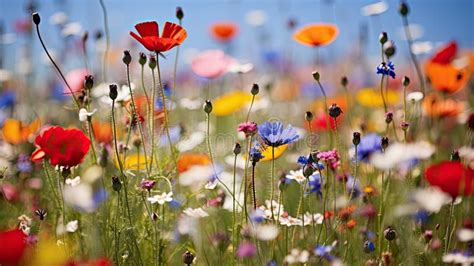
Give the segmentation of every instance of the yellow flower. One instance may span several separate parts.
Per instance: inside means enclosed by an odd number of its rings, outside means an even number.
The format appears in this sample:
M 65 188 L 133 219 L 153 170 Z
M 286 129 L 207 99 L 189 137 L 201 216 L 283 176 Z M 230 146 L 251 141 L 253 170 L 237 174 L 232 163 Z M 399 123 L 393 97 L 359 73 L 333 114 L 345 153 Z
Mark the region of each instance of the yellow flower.
M 268 161 L 272 160 L 272 148 L 271 146 L 267 146 L 264 150 L 261 151 L 263 156 L 265 157 L 260 160 L 261 161 Z M 277 147 L 275 147 L 274 151 L 275 159 L 278 159 L 288 147 L 288 143 L 284 145 Z
M 31 124 L 23 124 L 21 121 L 13 119 L 6 119 L 3 126 L 2 131 L 4 140 L 11 144 L 19 144 L 28 141 L 29 137 L 33 135 L 40 127 L 41 123 L 39 119 L 34 120 Z
M 127 170 L 145 170 L 146 168 L 146 163 L 145 165 L 146 159 L 145 161 L 145 156 L 141 154 L 140 155 L 136 154 L 128 154 L 124 163 L 123 164 L 124 169 Z M 119 167 L 118 161 L 115 159 L 114 161 L 116 166 Z
M 252 97 L 250 93 L 239 91 L 232 91 L 225 94 L 213 100 L 213 109 L 212 113 L 217 116 L 224 116 L 232 114 L 239 110 L 247 103 L 251 101 Z
M 358 91 L 356 95 L 356 98 L 359 104 L 366 107 L 373 108 L 382 107 L 383 105 L 383 100 L 380 93 L 380 90 L 371 88 L 365 88 L 363 89 Z M 388 90 L 387 94 L 385 95 L 384 93 L 385 100 L 388 105 L 392 105 L 398 103 L 399 99 L 400 98 L 398 93 L 392 90 Z
M 26 259 L 27 265 L 66 265 L 69 259 L 68 255 L 66 253 L 66 247 L 63 245 L 67 245 L 70 250 L 71 246 L 64 243 L 59 244 L 55 243 L 53 239 L 43 234 L 41 239 L 43 240 L 38 242 L 35 248 L 29 251 L 26 255 Z

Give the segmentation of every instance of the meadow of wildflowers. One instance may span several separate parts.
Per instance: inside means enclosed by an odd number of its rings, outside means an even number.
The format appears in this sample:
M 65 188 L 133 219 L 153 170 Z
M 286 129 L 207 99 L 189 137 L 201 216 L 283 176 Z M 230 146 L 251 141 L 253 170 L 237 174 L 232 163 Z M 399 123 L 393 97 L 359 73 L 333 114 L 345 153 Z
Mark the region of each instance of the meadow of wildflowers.
M 146 18 L 121 30 L 128 45 L 111 41 L 107 12 L 114 1 L 99 0 L 104 29 L 92 34 L 67 21 L 66 13 L 59 12 L 46 19 L 35 1 L 29 1 L 27 7 L 28 19 L 15 22 L 15 30 L 30 42 L 35 42 L 42 51 L 16 69 L 0 68 L 0 265 L 444 265 L 474 265 L 474 77 L 474 47 L 463 47 L 448 36 L 435 46 L 415 41 L 410 1 L 400 0 L 395 7 L 399 23 L 403 30 L 404 42 L 395 43 L 392 32 L 381 32 L 370 38 L 378 49 L 371 51 L 378 63 L 369 65 L 360 46 L 351 60 L 337 61 L 324 53 L 345 30 L 335 21 L 300 24 L 292 18 L 287 22 L 288 43 L 304 47 L 311 64 L 302 64 L 292 57 L 290 45 L 280 54 L 266 53 L 264 64 L 241 59 L 232 53 L 241 28 L 238 22 L 215 20 L 205 33 L 188 31 L 186 10 L 180 7 L 166 17 Z M 55 40 L 42 35 L 46 27 L 58 27 L 65 43 L 74 47 L 74 54 L 53 52 L 49 45 Z M 219 45 L 188 54 L 179 49 L 198 34 L 206 34 Z M 361 15 L 373 18 L 382 17 L 389 7 L 384 0 L 363 6 Z M 267 18 L 261 9 L 246 14 L 247 23 L 259 28 Z M 2 55 L 11 36 L 1 29 Z M 67 58 L 78 61 L 81 68 L 67 69 Z M 36 84 L 31 77 L 37 71 L 45 85 Z M 187 56 L 186 64 L 178 59 Z

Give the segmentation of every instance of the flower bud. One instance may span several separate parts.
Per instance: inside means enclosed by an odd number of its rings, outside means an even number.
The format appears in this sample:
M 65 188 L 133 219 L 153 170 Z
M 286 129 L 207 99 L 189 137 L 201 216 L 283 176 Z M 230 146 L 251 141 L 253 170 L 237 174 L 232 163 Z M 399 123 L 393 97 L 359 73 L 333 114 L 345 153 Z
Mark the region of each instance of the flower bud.
M 383 33 L 380 33 L 379 37 L 379 41 L 382 45 L 386 43 L 388 40 L 388 36 L 386 32 L 381 32 Z
M 352 141 L 355 146 L 356 144 L 356 146 L 360 144 L 361 138 L 361 136 L 360 132 L 353 132 L 353 137 Z
M 158 221 L 159 216 L 154 212 L 153 212 L 151 216 L 151 218 L 154 222 Z
M 92 75 L 88 75 L 86 76 L 85 77 L 84 84 L 84 88 L 88 90 L 92 89 L 94 83 L 94 79 Z
M 320 80 L 320 76 L 319 72 L 315 71 L 313 71 L 312 74 L 315 81 L 319 81 Z
M 189 251 L 185 251 L 187 252 L 183 253 L 183 263 L 187 265 L 191 265 L 192 264 L 194 260 L 194 255 Z
M 384 230 L 384 236 L 386 240 L 391 241 L 395 239 L 396 239 L 396 231 L 392 228 L 389 226 L 388 228 Z
M 184 16 L 184 13 L 181 7 L 176 7 L 176 17 L 178 20 L 182 20 Z
M 156 58 L 154 56 L 150 56 L 149 61 L 149 65 L 150 69 L 154 70 L 156 68 L 157 64 Z
M 315 170 L 311 165 L 308 164 L 303 167 L 303 176 L 307 178 L 308 178 L 313 174 Z
M 112 84 L 110 85 L 109 86 L 109 95 L 110 99 L 114 100 L 113 101 L 117 98 L 118 94 L 117 84 L 116 86 L 116 84 Z
M 212 105 L 211 101 L 210 100 L 206 100 L 203 106 L 204 113 L 205 111 L 207 114 L 211 113 L 213 108 Z
M 95 40 L 100 40 L 103 36 L 102 32 L 99 30 L 97 30 L 94 35 Z
M 35 25 L 39 25 L 41 21 L 40 15 L 36 12 L 35 11 L 32 15 L 32 19 Z
M 139 64 L 143 66 L 144 65 L 146 64 L 147 60 L 147 58 L 145 54 L 141 52 L 139 54 L 139 61 L 138 59 Z
M 132 58 L 129 51 L 127 50 L 125 50 L 123 51 L 124 55 L 122 59 L 123 63 L 127 65 L 129 65 L 131 62 Z
M 252 95 L 257 95 L 259 92 L 259 85 L 255 83 L 252 85 L 251 92 Z
M 132 142 L 135 147 L 139 148 L 141 146 L 142 142 L 141 138 L 139 137 L 135 137 Z
M 406 76 L 404 76 L 404 79 L 403 77 L 402 82 L 403 86 L 407 87 L 410 83 L 410 79 Z
M 240 154 L 241 152 L 241 147 L 240 143 L 236 142 L 233 149 L 233 153 L 236 155 Z
M 409 8 L 407 3 L 404 1 L 400 4 L 399 9 L 399 11 L 400 15 L 405 17 L 406 16 L 407 16 L 409 12 Z
M 389 41 L 385 43 L 383 47 L 384 48 L 384 52 L 387 57 L 388 58 L 392 57 L 395 53 L 396 51 L 396 49 L 395 45 L 393 41 Z
M 455 161 L 460 162 L 461 160 L 459 153 L 457 150 L 454 150 L 451 154 L 450 160 L 453 161 Z
M 294 29 L 296 27 L 297 23 L 295 19 L 291 18 L 289 20 L 288 18 L 287 24 L 287 28 L 290 30 Z
M 305 114 L 305 120 L 309 122 L 311 122 L 313 119 L 313 113 L 311 111 L 307 111 Z
M 389 139 L 386 137 L 382 137 L 381 142 L 381 146 L 384 151 L 388 146 L 389 144 Z
M 119 192 L 121 190 L 122 186 L 122 184 L 120 180 L 117 176 L 113 176 L 112 179 L 112 187 L 114 191 Z
M 393 120 L 393 113 L 391 112 L 387 112 L 385 115 L 385 122 L 388 124 L 392 122 Z
M 366 253 L 370 253 L 374 251 L 375 250 L 375 246 L 373 242 L 369 241 L 365 241 L 364 244 L 364 252 Z
M 402 121 L 401 126 L 401 127 L 403 131 L 407 131 L 409 126 L 409 123 L 408 123 L 404 121 Z
M 348 85 L 348 78 L 345 76 L 344 75 L 341 79 L 341 84 L 344 88 L 345 87 Z
M 329 115 L 333 118 L 335 119 L 342 114 L 342 109 L 335 103 L 333 103 L 329 108 Z

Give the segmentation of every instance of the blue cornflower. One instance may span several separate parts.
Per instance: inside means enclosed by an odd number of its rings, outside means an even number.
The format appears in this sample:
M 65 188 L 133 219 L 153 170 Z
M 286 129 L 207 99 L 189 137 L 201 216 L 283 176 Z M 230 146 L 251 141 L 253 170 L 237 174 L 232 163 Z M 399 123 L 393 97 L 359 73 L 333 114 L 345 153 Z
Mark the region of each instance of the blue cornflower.
M 266 145 L 273 147 L 277 147 L 286 144 L 296 141 L 299 137 L 299 136 L 295 129 L 290 125 L 285 128 L 283 127 L 283 123 L 279 122 L 266 122 L 258 126 L 258 132 L 260 137 Z
M 322 196 L 321 188 L 322 186 L 322 178 L 319 172 L 314 172 L 309 178 L 309 193 L 316 193 L 320 196 Z
M 305 156 L 299 156 L 297 160 L 297 163 L 303 166 L 306 166 L 304 165 L 308 164 L 308 158 Z
M 333 260 L 334 258 L 335 257 L 330 254 L 331 250 L 332 252 L 333 246 L 331 246 L 317 245 L 317 246 L 314 250 L 314 252 L 317 256 L 322 257 L 328 260 L 329 261 Z
M 166 107 L 169 109 L 171 109 L 172 106 L 170 105 L 172 104 L 170 100 L 171 94 L 171 88 L 168 83 L 165 83 L 163 88 L 167 104 Z M 163 107 L 163 102 L 161 97 L 157 97 L 155 101 L 155 107 L 159 109 L 162 109 Z
M 358 161 L 362 161 L 367 162 L 369 158 L 369 157 L 373 152 L 382 151 L 381 142 L 381 137 L 377 134 L 373 133 L 365 136 L 361 138 L 361 140 L 357 148 L 358 148 L 358 152 L 357 157 Z
M 260 160 L 265 157 L 262 154 L 260 145 L 257 143 L 253 143 L 255 144 L 251 147 L 249 155 L 249 158 L 252 163 L 255 164 L 260 161 Z
M 6 90 L 8 91 L 4 91 L 0 96 L 0 108 L 6 108 L 10 107 L 14 105 L 16 101 L 16 93 L 13 91 Z
M 317 170 L 318 167 L 320 171 L 324 169 L 324 164 L 320 162 L 319 162 L 316 164 L 311 158 L 311 156 L 308 157 L 304 156 L 299 156 L 297 160 L 297 163 L 302 167 L 307 166 L 305 165 L 311 164 L 311 168 L 312 167 Z
M 368 253 L 375 251 L 375 244 L 371 241 L 365 241 L 364 244 L 364 250 L 367 254 Z
M 413 217 L 417 223 L 426 224 L 428 222 L 429 218 L 429 213 L 427 211 L 423 210 L 420 210 L 416 212 Z
M 28 156 L 24 154 L 20 154 L 18 157 L 17 163 L 17 167 L 20 172 L 24 173 L 31 172 L 32 170 L 32 165 L 29 156 Z
M 346 183 L 346 190 L 349 195 L 351 195 L 352 192 L 352 198 L 356 198 L 360 195 L 361 191 L 361 185 L 359 180 L 354 178 L 353 176 L 349 176 Z
M 396 75 L 393 62 L 389 61 L 388 63 L 383 62 L 379 65 L 377 67 L 377 74 L 380 74 L 392 77 L 394 80 Z
M 181 126 L 179 125 L 169 128 L 170 137 L 171 141 L 173 144 L 179 141 L 181 134 L 183 130 Z M 164 133 L 160 138 L 160 146 L 165 146 L 169 145 L 167 136 Z
M 257 209 L 251 213 L 249 217 L 252 222 L 257 223 L 262 223 L 265 219 L 265 212 L 261 209 Z

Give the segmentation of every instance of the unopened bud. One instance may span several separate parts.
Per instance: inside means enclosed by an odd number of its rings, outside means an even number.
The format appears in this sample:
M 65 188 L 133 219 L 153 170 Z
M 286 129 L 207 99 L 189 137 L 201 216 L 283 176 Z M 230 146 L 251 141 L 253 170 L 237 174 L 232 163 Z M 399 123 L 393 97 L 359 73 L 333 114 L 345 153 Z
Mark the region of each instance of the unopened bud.
M 310 122 L 312 121 L 314 117 L 313 118 L 313 113 L 311 111 L 307 111 L 305 114 L 305 120 L 309 122 Z
M 401 16 L 407 16 L 409 12 L 409 8 L 407 3 L 404 1 L 400 4 L 399 8 L 399 12 Z
M 124 55 L 122 59 L 123 63 L 127 65 L 129 65 L 131 62 L 132 58 L 129 51 L 127 50 L 125 50 L 123 51 Z
M 344 88 L 345 87 L 348 85 L 348 78 L 345 76 L 344 75 L 341 79 L 341 84 Z
M 356 146 L 360 144 L 361 136 L 360 132 L 353 132 L 353 137 L 352 141 L 355 146 L 356 144 Z
M 149 65 L 150 69 L 154 70 L 156 68 L 157 64 L 156 58 L 154 56 L 150 56 L 149 61 Z
M 205 111 L 207 114 L 211 113 L 213 108 L 212 104 L 210 100 L 206 100 L 203 106 L 204 113 Z
M 313 72 L 312 73 L 313 77 L 315 81 L 319 81 L 320 80 L 320 76 L 319 72 L 315 71 Z
M 240 154 L 241 152 L 241 146 L 238 142 L 236 143 L 235 144 L 233 149 L 233 153 L 236 155 Z
M 178 20 L 182 20 L 184 16 L 184 13 L 181 7 L 176 7 L 176 17 Z
M 116 84 L 112 84 L 110 85 L 109 86 L 109 95 L 110 99 L 114 100 L 113 101 L 117 98 L 118 94 L 117 84 L 116 86 Z
M 147 58 L 145 54 L 141 52 L 139 54 L 139 61 L 138 59 L 139 64 L 143 66 L 144 65 L 146 64 L 147 60 Z
M 88 90 L 92 89 L 94 83 L 94 79 L 92 75 L 88 75 L 86 76 L 85 77 L 84 84 L 84 88 Z
M 410 79 L 406 76 L 403 76 L 405 77 L 402 79 L 403 86 L 407 87 L 410 83 Z
M 333 103 L 329 108 L 329 115 L 333 118 L 335 119 L 336 118 L 342 114 L 342 109 L 335 103 Z
M 392 57 L 395 53 L 396 52 L 396 48 L 394 42 L 392 41 L 388 41 L 388 42 L 384 44 L 383 49 L 384 47 L 384 52 L 387 57 L 388 58 Z
M 379 41 L 382 45 L 386 43 L 388 40 L 388 36 L 386 32 L 381 32 L 383 33 L 380 33 L 379 37 Z
M 259 85 L 255 83 L 252 85 L 251 92 L 252 95 L 257 95 L 259 92 Z
M 388 228 L 384 230 L 384 236 L 386 240 L 391 241 L 395 239 L 396 237 L 396 232 L 392 227 L 388 227 Z
M 455 150 L 451 153 L 451 157 L 450 159 L 451 161 L 455 161 L 460 162 L 461 160 L 459 153 L 457 150 Z
M 121 190 L 122 186 L 122 184 L 120 180 L 117 176 L 113 176 L 112 179 L 112 187 L 114 191 L 119 192 Z
M 386 137 L 382 137 L 381 142 L 381 146 L 384 151 L 388 146 L 389 144 L 389 139 Z
M 32 19 L 35 25 L 39 25 L 41 21 L 40 15 L 36 12 L 32 14 Z

